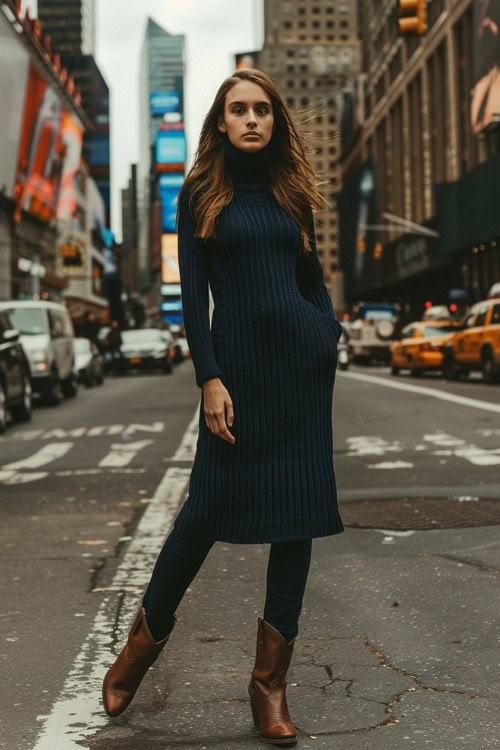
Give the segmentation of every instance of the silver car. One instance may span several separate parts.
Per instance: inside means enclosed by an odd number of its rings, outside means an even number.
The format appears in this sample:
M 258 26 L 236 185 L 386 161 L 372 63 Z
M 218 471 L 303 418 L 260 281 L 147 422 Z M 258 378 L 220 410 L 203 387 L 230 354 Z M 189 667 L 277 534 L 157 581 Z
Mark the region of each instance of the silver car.
M 6 312 L 12 324 L 20 333 L 20 341 L 26 353 L 30 366 L 33 393 L 39 393 L 48 404 L 57 405 L 64 397 L 74 397 L 78 391 L 73 344 L 74 334 L 72 322 L 65 306 L 55 302 L 31 300 L 13 300 L 0 303 L 0 311 Z

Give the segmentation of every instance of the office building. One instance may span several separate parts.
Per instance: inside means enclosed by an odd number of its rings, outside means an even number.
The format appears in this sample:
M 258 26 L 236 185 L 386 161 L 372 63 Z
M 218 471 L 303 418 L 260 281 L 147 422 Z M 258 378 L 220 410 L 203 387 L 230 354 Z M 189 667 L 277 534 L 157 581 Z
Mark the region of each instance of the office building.
M 337 311 L 343 308 L 343 287 L 339 256 L 339 234 L 336 198 L 341 186 L 341 175 L 339 162 L 340 148 L 340 127 L 339 104 L 340 92 L 350 77 L 358 73 L 361 64 L 357 6 L 356 1 L 322 0 L 265 0 L 264 7 L 265 17 L 264 46 L 259 55 L 259 67 L 272 77 L 297 120 L 307 119 L 302 129 L 311 134 L 312 163 L 319 178 L 324 184 L 319 189 L 331 205 L 315 214 L 318 253 L 323 266 L 325 278 Z
M 492 31 L 500 26 L 500 4 L 458 0 L 429 0 L 426 6 L 428 31 L 425 35 L 402 37 L 398 32 L 398 0 L 367 0 L 361 4 L 360 31 L 363 49 L 363 85 L 358 87 L 358 100 L 351 111 L 364 109 L 363 121 L 351 122 L 350 139 L 346 142 L 342 157 L 344 189 L 341 200 L 342 262 L 349 301 L 367 299 L 400 302 L 405 318 L 420 316 L 426 303 L 445 304 L 460 308 L 485 297 L 492 283 L 500 277 L 500 158 L 499 154 L 500 76 L 491 77 L 500 64 L 500 37 Z

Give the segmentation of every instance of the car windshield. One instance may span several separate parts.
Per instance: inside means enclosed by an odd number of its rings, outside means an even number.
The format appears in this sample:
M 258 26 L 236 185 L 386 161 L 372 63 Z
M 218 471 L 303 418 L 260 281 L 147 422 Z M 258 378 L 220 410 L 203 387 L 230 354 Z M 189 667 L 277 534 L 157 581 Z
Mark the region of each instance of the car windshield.
M 74 348 L 76 352 L 80 354 L 85 353 L 89 353 L 90 349 L 90 341 L 86 339 L 74 339 Z
M 122 337 L 123 343 L 130 344 L 149 343 L 153 344 L 158 343 L 164 343 L 164 340 L 159 330 L 153 329 L 151 330 L 147 329 L 139 330 L 126 331 L 122 333 Z
M 40 309 L 27 307 L 13 307 L 4 310 L 12 324 L 22 335 L 30 335 L 45 334 L 45 330 L 43 313 Z
M 442 325 L 438 326 L 426 326 L 423 331 L 423 336 L 428 337 L 437 336 L 450 333 L 456 331 L 456 327 L 449 325 Z

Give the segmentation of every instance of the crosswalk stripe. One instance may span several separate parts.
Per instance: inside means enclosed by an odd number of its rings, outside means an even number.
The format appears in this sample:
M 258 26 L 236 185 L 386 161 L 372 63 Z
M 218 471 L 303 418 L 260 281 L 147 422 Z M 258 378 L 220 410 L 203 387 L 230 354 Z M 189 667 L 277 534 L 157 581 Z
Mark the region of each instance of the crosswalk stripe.
M 3 465 L 2 469 L 34 469 L 48 464 L 64 456 L 73 446 L 74 442 L 58 442 L 56 443 L 50 443 L 44 446 L 32 455 L 18 461 L 8 464 Z
M 145 440 L 132 443 L 124 443 L 112 444 L 111 451 L 97 464 L 101 467 L 123 467 L 130 463 L 140 450 L 141 450 L 154 442 L 151 440 Z

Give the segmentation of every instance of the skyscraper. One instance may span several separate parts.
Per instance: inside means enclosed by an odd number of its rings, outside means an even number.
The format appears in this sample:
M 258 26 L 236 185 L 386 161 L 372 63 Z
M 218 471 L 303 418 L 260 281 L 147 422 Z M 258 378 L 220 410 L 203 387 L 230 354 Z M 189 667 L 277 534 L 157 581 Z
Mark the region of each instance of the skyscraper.
M 147 308 L 151 310 L 159 307 L 160 299 L 162 234 L 175 232 L 172 222 L 171 208 L 175 201 L 175 194 L 184 178 L 184 164 L 186 156 L 186 147 L 184 127 L 184 108 L 183 104 L 185 63 L 184 36 L 170 34 L 149 17 L 141 54 L 140 75 L 140 157 L 138 165 L 138 214 L 139 248 L 138 265 L 140 288 L 145 298 Z
M 343 305 L 343 287 L 339 259 L 339 241 L 338 218 L 335 202 L 340 186 L 339 94 L 347 79 L 358 72 L 360 67 L 360 43 L 358 39 L 358 1 L 322 0 L 264 0 L 265 20 L 264 47 L 259 56 L 259 67 L 272 77 L 291 110 L 299 121 L 307 117 L 303 129 L 312 136 L 311 144 L 314 150 L 311 161 L 320 180 L 326 183 L 319 188 L 333 208 L 326 207 L 315 214 L 318 253 L 324 269 L 326 282 L 332 292 L 335 304 L 340 309 Z

